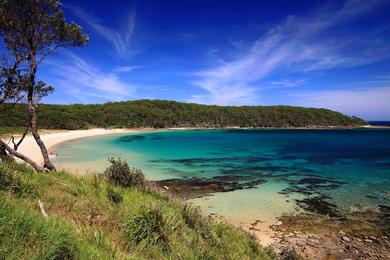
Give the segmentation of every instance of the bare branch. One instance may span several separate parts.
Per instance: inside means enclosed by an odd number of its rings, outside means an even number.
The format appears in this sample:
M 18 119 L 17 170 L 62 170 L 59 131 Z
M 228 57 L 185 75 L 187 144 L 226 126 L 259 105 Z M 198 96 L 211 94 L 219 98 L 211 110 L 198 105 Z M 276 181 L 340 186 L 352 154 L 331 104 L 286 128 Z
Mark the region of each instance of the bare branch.
M 40 166 L 32 160 L 26 156 L 16 151 L 6 144 L 4 141 L 0 140 L 0 146 L 3 146 L 7 152 L 16 157 L 24 161 L 34 168 L 36 171 L 40 171 L 40 172 L 44 171 L 44 168 Z

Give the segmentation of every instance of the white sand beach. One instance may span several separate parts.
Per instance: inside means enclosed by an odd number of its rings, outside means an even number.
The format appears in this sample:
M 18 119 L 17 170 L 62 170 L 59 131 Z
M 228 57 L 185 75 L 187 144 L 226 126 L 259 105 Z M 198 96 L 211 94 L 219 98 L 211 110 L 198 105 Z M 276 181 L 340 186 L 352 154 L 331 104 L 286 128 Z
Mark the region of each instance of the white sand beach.
M 63 131 L 51 133 L 43 134 L 42 133 L 41 138 L 45 144 L 49 152 L 49 153 L 53 150 L 55 146 L 63 142 L 85 137 L 89 137 L 93 136 L 113 134 L 128 133 L 137 133 L 151 131 L 156 131 L 153 129 L 108 129 L 96 128 L 98 129 L 79 130 Z M 35 161 L 39 164 L 43 164 L 43 158 L 39 148 L 34 139 L 32 135 L 28 135 L 19 147 L 18 151 Z

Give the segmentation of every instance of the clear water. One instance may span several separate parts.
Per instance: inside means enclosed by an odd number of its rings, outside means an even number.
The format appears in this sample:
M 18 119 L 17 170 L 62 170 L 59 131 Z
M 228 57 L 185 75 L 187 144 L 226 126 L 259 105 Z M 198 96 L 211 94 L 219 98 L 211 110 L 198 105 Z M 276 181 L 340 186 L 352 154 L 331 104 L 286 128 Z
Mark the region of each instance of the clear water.
M 294 200 L 319 195 L 326 196 L 326 201 L 335 204 L 338 210 L 362 209 L 368 207 L 374 207 L 380 204 L 390 205 L 390 129 L 357 129 L 355 130 L 213 130 L 167 131 L 139 134 L 126 134 L 94 137 L 76 140 L 60 145 L 57 150 L 58 156 L 55 163 L 59 167 L 81 172 L 88 166 L 92 170 L 102 170 L 108 164 L 106 158 L 110 156 L 120 156 L 128 161 L 130 165 L 143 169 L 147 178 L 155 180 L 196 177 L 203 178 L 212 178 L 218 176 L 229 178 L 235 177 L 237 181 L 264 180 L 255 189 L 241 190 L 214 194 L 210 197 L 192 200 L 195 204 L 199 205 L 207 212 L 219 213 L 239 223 L 259 219 L 269 222 L 280 214 L 301 209 Z

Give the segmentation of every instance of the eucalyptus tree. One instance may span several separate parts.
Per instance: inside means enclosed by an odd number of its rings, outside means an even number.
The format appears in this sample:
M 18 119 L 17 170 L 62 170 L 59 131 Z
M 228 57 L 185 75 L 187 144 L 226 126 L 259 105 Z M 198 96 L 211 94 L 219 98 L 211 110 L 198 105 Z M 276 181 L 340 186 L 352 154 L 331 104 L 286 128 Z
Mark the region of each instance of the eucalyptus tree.
M 36 74 L 39 66 L 46 57 L 52 54 L 61 47 L 83 47 L 88 41 L 88 37 L 84 33 L 81 27 L 73 22 L 69 23 L 65 20 L 60 1 L 54 0 L 0 0 L 0 35 L 3 39 L 9 56 L 13 57 L 17 64 L 19 74 L 18 81 L 21 85 L 21 89 L 25 94 L 26 101 L 29 113 L 29 125 L 32 134 L 41 151 L 44 161 L 44 168 L 51 170 L 56 170 L 50 160 L 47 149 L 38 132 L 37 121 L 37 109 L 39 101 L 42 97 L 49 94 L 53 91 L 53 87 L 42 81 L 36 80 Z M 16 91 L 18 86 L 15 84 L 11 91 Z

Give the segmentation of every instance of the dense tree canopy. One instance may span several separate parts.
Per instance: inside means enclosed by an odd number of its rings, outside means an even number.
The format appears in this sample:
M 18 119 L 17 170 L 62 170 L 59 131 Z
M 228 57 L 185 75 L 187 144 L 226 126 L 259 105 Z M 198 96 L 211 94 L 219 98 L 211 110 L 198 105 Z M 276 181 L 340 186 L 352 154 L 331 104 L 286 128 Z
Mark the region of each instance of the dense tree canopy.
M 85 105 L 76 104 L 72 105 L 52 105 L 42 104 L 39 108 L 38 124 L 40 128 L 53 129 L 79 129 L 93 127 L 153 127 L 157 128 L 170 127 L 231 127 L 235 126 L 246 127 L 345 127 L 366 125 L 365 121 L 355 117 L 349 117 L 337 112 L 326 109 L 307 108 L 287 106 L 244 106 L 238 107 L 202 105 L 159 100 L 140 100 L 134 101 Z M 26 107 L 17 106 L 0 114 L 0 126 L 23 126 L 25 122 Z

